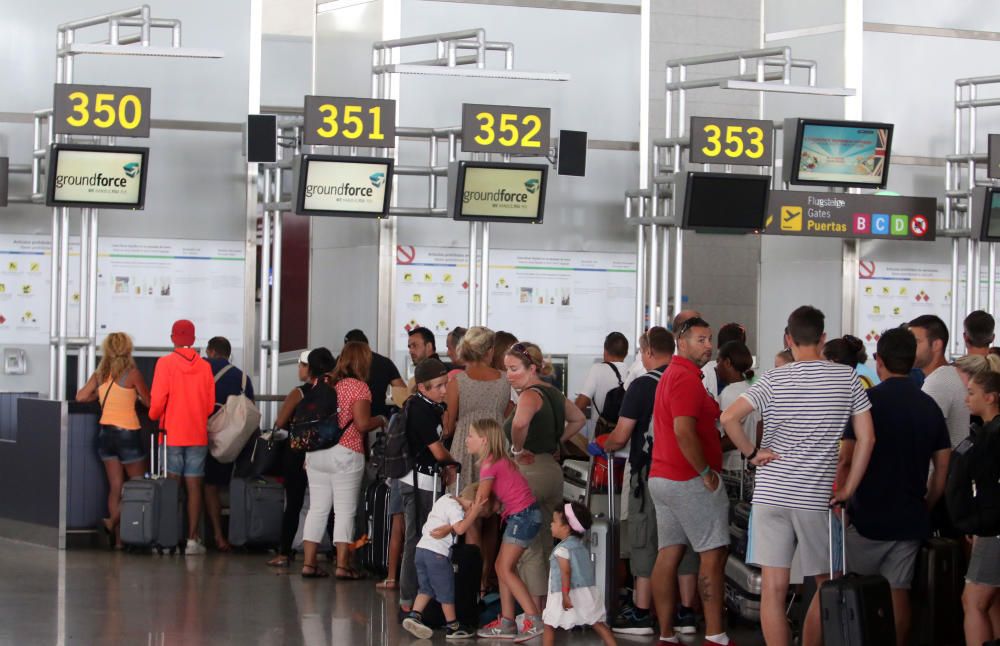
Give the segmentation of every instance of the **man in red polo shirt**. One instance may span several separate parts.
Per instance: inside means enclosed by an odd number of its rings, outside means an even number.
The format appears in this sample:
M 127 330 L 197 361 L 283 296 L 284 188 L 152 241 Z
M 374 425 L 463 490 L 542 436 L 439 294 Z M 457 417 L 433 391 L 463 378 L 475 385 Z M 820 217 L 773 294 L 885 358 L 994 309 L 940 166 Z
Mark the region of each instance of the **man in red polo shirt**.
M 720 436 L 715 424 L 720 414 L 719 406 L 704 387 L 700 368 L 712 357 L 712 336 L 709 324 L 698 316 L 685 321 L 676 332 L 677 353 L 658 385 L 654 410 L 654 440 L 649 486 L 657 517 L 658 554 L 652 577 L 652 589 L 660 626 L 660 643 L 680 643 L 674 634 L 673 618 L 677 595 L 677 568 L 689 545 L 700 556 L 699 589 L 703 604 L 706 624 L 705 646 L 733 644 L 723 629 L 724 569 L 729 545 L 728 498 L 721 480 L 722 452 Z

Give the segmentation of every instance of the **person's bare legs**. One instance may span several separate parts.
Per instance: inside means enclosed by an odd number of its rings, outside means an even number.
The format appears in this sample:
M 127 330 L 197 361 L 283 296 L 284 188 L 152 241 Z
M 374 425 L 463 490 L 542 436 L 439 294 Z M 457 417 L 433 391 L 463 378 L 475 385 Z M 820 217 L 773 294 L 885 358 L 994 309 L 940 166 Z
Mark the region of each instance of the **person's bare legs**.
M 312 573 L 318 571 L 317 558 L 319 543 L 307 540 L 302 540 L 303 558 L 303 571 L 305 572 L 308 567 Z
M 225 537 L 222 525 L 222 508 L 221 493 L 219 487 L 213 484 L 204 484 L 204 491 L 205 507 L 210 522 L 212 526 L 215 543 L 217 548 L 221 551 L 228 551 L 232 548 Z
M 203 477 L 199 476 L 185 476 L 183 478 L 188 500 L 187 502 L 189 529 L 188 538 L 192 540 L 198 540 L 199 528 L 202 503 Z
M 404 514 L 401 513 L 397 514 L 393 514 L 391 518 L 391 526 L 389 544 L 387 568 L 387 578 L 376 586 L 378 589 L 398 589 L 398 584 L 400 565 L 403 549 L 405 534 L 405 521 Z
M 894 589 L 891 590 L 897 646 L 904 646 L 909 643 L 908 639 L 911 616 L 909 589 Z
M 592 627 L 596 633 L 600 636 L 605 646 L 616 646 L 617 643 L 609 626 L 603 622 L 598 622 L 600 623 L 593 624 Z
M 543 642 L 543 646 L 553 646 L 555 642 L 555 638 L 556 630 L 554 627 L 548 625 L 544 625 Z
M 989 615 L 992 626 L 993 634 L 994 638 L 1000 638 L 1000 594 L 996 594 L 990 607 Z
M 768 646 L 789 646 L 791 637 L 786 617 L 784 604 L 787 594 L 790 576 L 790 568 L 771 567 L 765 566 L 762 570 L 761 615 L 762 631 Z
M 698 591 L 698 577 L 695 573 L 688 575 L 680 575 L 678 578 L 678 585 L 679 589 L 680 603 L 685 606 L 696 610 L 700 605 Z
M 651 590 L 660 626 L 660 638 L 674 638 L 673 622 L 677 596 L 677 569 L 687 547 L 683 544 L 669 546 L 659 550 L 651 578 Z
M 807 612 L 803 628 L 802 641 L 802 646 L 823 646 L 820 611 L 820 597 L 819 590 L 823 584 L 830 580 L 828 573 L 814 576 L 817 592 L 814 596 Z M 782 608 L 784 607 L 784 596 L 778 601 Z
M 108 518 L 102 521 L 109 533 L 115 535 L 115 543 L 117 547 L 121 545 L 118 528 L 120 523 L 120 506 L 122 490 L 125 478 L 123 466 L 118 459 L 108 459 L 103 461 L 109 486 L 107 503 L 108 511 Z
M 998 597 L 998 588 L 993 587 L 967 581 L 965 585 L 962 597 L 962 602 L 964 613 L 964 630 L 967 645 L 978 645 L 989 641 L 996 637 L 991 619 L 991 609 Z
M 700 558 L 699 579 L 699 592 L 703 605 L 706 624 L 706 635 L 718 635 L 725 632 L 723 621 L 724 605 L 724 570 L 728 552 L 727 546 L 714 549 L 699 553 Z
M 635 577 L 634 581 L 633 600 L 634 607 L 649 611 L 652 601 L 652 591 L 650 578 L 646 577 Z
M 527 615 L 536 616 L 540 614 L 535 598 L 530 594 L 526 585 L 518 575 L 516 569 L 518 561 L 525 550 L 524 548 L 512 543 L 502 543 L 496 565 L 500 585 L 501 605 L 501 612 L 503 617 L 513 619 L 515 615 L 514 601 L 520 604 L 523 610 Z

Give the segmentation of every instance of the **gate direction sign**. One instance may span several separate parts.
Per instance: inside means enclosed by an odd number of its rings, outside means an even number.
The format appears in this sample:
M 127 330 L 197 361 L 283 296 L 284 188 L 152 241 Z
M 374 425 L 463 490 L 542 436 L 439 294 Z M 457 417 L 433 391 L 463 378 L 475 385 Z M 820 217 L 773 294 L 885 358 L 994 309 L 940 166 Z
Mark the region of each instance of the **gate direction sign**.
M 936 232 L 936 198 L 840 193 L 771 190 L 769 198 L 767 219 L 762 233 L 776 235 L 898 240 L 934 241 Z

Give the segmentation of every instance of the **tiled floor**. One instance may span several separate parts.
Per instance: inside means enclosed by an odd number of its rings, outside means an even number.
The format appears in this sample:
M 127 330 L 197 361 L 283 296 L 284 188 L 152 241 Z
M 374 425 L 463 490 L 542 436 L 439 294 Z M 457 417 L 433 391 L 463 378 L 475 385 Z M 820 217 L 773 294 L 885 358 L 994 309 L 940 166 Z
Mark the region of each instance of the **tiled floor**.
M 100 551 L 75 551 L 63 552 L 0 540 L 0 644 L 13 646 L 53 644 L 117 644 L 157 646 L 193 646 L 227 644 L 262 646 L 293 644 L 320 645 L 431 644 L 414 639 L 395 623 L 395 595 L 375 591 L 372 581 L 350 582 L 303 580 L 296 575 L 280 574 L 264 565 L 263 555 L 210 555 L 203 557 L 142 556 Z M 558 643 L 580 645 L 600 644 L 600 640 L 590 631 L 561 634 Z M 730 633 L 743 646 L 764 644 L 758 632 L 737 628 Z M 653 644 L 655 638 L 621 638 L 621 644 Z M 701 638 L 685 642 L 701 646 Z M 433 643 L 446 643 L 439 635 Z

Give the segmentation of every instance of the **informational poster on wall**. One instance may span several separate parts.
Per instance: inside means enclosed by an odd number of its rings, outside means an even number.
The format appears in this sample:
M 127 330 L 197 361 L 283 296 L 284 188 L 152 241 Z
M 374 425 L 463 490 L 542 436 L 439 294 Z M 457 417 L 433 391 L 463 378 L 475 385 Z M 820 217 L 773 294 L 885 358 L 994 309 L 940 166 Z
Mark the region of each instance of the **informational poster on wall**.
M 50 237 L 42 235 L 14 235 L 2 234 L 0 238 L 0 344 L 47 344 L 50 334 L 51 254 Z M 69 335 L 77 335 L 78 326 L 72 323 L 79 320 L 79 240 L 75 239 L 70 241 L 69 285 L 70 289 L 70 300 L 68 312 Z
M 633 254 L 619 253 L 490 250 L 488 326 L 496 330 L 506 330 L 521 338 L 538 343 L 547 354 L 599 353 L 606 335 L 617 330 L 629 335 L 634 326 L 636 264 Z M 468 319 L 468 251 L 458 248 L 399 246 L 397 250 L 396 294 L 394 346 L 398 351 L 406 347 L 408 331 L 418 326 L 428 327 L 436 334 L 438 347 L 443 350 L 448 331 L 457 326 L 466 326 Z
M 165 346 L 170 344 L 169 333 L 174 318 L 190 318 L 195 324 L 200 344 L 217 335 L 227 336 L 235 348 L 243 346 L 243 274 L 244 248 L 242 242 L 173 240 L 151 240 L 127 238 L 100 238 L 98 257 L 98 340 L 115 330 L 130 333 L 136 346 Z M 43 235 L 0 235 L 0 344 L 48 344 L 51 285 L 51 260 L 50 237 Z M 79 278 L 79 240 L 70 240 L 68 332 L 71 337 L 78 335 L 80 295 Z
M 867 347 L 869 357 L 873 356 L 877 342 L 883 331 L 908 322 L 921 315 L 928 314 L 937 315 L 947 322 L 950 315 L 951 291 L 950 281 L 951 267 L 946 264 L 906 263 L 864 259 L 859 262 L 858 281 L 858 304 L 855 331 Z
M 243 347 L 244 268 L 245 250 L 243 242 L 165 239 L 101 238 L 98 265 L 98 337 L 102 338 L 112 331 L 126 331 L 137 346 L 170 346 L 170 330 L 174 319 L 188 318 L 196 325 L 196 345 L 203 346 L 212 336 L 225 336 L 234 347 Z

